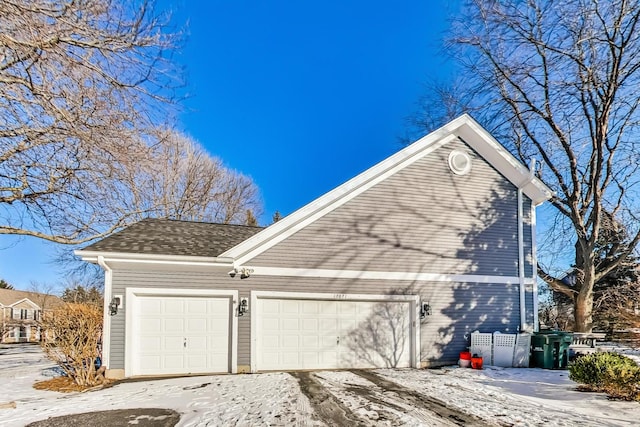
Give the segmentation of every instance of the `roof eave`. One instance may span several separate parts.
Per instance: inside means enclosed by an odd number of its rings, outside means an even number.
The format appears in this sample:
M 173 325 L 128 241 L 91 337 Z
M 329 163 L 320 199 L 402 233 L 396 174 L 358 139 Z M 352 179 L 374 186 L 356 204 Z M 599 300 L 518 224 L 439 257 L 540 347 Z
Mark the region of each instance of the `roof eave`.
M 106 262 L 131 262 L 152 263 L 175 264 L 194 264 L 226 267 L 233 266 L 234 259 L 229 257 L 209 257 L 181 255 L 147 254 L 119 252 L 87 251 L 83 250 L 77 250 L 73 252 L 84 261 L 94 263 L 98 263 L 98 257 L 102 256 Z

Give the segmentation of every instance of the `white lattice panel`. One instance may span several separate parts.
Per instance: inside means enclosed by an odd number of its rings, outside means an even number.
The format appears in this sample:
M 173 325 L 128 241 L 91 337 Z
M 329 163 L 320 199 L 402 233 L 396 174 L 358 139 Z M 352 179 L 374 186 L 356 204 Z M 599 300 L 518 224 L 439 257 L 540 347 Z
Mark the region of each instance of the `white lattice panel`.
M 513 362 L 515 344 L 516 340 L 516 334 L 504 334 L 497 332 L 493 336 L 493 365 L 503 367 L 511 367 Z
M 492 364 L 492 333 L 485 333 L 475 332 L 471 334 L 471 342 L 470 351 L 473 355 L 477 355 L 483 357 L 483 364 L 488 365 Z
M 531 334 L 527 333 L 522 333 L 517 335 L 513 359 L 513 367 L 522 367 L 526 368 L 529 367 L 530 350 L 531 342 Z

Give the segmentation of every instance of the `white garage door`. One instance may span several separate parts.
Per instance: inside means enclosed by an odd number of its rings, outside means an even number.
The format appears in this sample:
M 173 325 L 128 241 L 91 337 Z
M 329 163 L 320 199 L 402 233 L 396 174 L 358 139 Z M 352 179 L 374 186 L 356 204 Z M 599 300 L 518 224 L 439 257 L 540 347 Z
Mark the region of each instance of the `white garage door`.
M 257 370 L 333 369 L 340 368 L 405 367 L 411 367 L 411 324 L 413 303 L 406 301 L 367 301 L 257 298 L 257 317 L 256 354 Z
M 231 313 L 232 299 L 228 297 L 176 296 L 163 295 L 159 296 L 138 296 L 133 299 L 132 357 L 132 375 L 156 375 L 225 372 L 230 372 L 231 364 L 230 354 L 231 336 Z

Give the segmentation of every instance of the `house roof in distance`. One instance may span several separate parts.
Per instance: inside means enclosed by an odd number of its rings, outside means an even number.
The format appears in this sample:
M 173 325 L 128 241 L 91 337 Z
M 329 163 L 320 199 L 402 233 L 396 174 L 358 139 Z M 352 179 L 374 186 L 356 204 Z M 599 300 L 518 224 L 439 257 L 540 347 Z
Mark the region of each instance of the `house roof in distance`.
M 88 246 L 77 252 L 80 255 L 90 252 L 99 253 L 128 253 L 150 255 L 167 255 L 182 256 L 215 257 L 262 230 L 262 227 L 239 225 L 148 218 L 133 224 L 124 229 Z
M 9 289 L 0 289 L 0 306 L 8 307 L 22 300 L 27 299 L 40 307 L 40 309 L 49 309 L 57 307 L 64 303 L 61 299 L 54 295 L 35 292 L 24 291 Z

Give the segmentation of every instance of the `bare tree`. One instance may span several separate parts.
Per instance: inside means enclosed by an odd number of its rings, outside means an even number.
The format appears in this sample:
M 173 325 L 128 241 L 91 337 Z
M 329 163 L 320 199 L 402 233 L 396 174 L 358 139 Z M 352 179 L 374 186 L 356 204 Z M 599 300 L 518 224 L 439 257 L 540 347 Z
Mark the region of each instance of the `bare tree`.
M 130 195 L 130 205 L 125 209 L 131 212 L 139 212 L 138 218 L 151 217 L 224 223 L 245 223 L 246 211 L 261 212 L 262 206 L 257 187 L 250 178 L 226 167 L 220 159 L 210 155 L 194 140 L 178 132 L 171 130 L 163 130 L 156 133 L 157 139 L 149 148 L 146 155 L 131 169 L 127 184 L 128 188 L 122 192 Z
M 462 8 L 464 15 L 453 23 L 453 35 L 448 46 L 460 61 L 464 75 L 456 83 L 457 90 L 465 95 L 460 104 L 448 103 L 445 114 L 461 107 L 471 112 L 500 139 L 511 147 L 524 163 L 535 157 L 541 162 L 540 176 L 556 193 L 550 202 L 558 214 L 552 239 L 560 245 L 565 264 L 572 264 L 576 275 L 575 285 L 569 286 L 548 266 L 539 265 L 539 275 L 553 290 L 569 297 L 573 304 L 576 331 L 591 331 L 593 322 L 594 285 L 622 265 L 635 250 L 640 240 L 639 223 L 637 217 L 640 152 L 637 141 L 639 133 L 640 41 L 640 2 L 633 0 L 571 0 L 556 2 L 548 0 L 506 1 L 471 0 Z M 607 257 L 598 260 L 597 247 L 603 223 L 611 217 L 627 226 L 629 237 L 624 246 L 613 247 Z
M 139 213 L 112 209 L 122 169 L 133 165 L 144 148 L 139 136 L 152 124 L 163 119 L 158 110 L 172 97 L 171 88 L 175 87 L 177 71 L 166 59 L 176 40 L 165 31 L 166 18 L 156 15 L 146 0 L 127 2 L 112 0 L 5 0 L 0 3 L 0 162 L 0 233 L 33 236 L 60 243 L 80 243 L 106 235 L 124 224 Z

